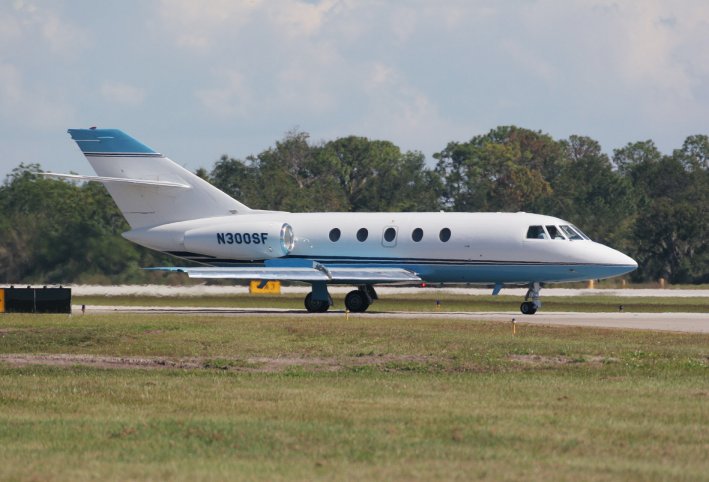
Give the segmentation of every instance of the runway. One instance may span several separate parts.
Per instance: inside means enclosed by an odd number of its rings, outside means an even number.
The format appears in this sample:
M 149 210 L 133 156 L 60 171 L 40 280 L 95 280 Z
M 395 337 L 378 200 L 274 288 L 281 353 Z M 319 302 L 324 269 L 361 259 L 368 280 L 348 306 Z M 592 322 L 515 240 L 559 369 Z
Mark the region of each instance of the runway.
M 143 313 L 166 314 L 197 314 L 215 316 L 278 316 L 286 318 L 301 318 L 305 316 L 326 317 L 334 321 L 347 319 L 351 321 L 364 318 L 405 319 L 409 318 L 477 320 L 486 321 L 495 321 L 511 323 L 513 318 L 518 325 L 573 326 L 593 328 L 630 329 L 709 334 L 709 313 L 589 313 L 567 312 L 539 312 L 534 315 L 522 315 L 517 312 L 385 312 L 369 311 L 365 313 L 353 313 L 347 314 L 341 310 L 335 310 L 320 314 L 309 314 L 305 310 L 237 308 L 172 307 L 130 306 L 90 306 L 85 313 Z M 81 315 L 81 307 L 74 305 L 73 310 L 74 314 Z
M 178 296 L 184 298 L 210 296 L 226 296 L 249 293 L 248 286 L 233 285 L 223 286 L 199 284 L 183 286 L 155 285 L 69 285 L 74 296 L 146 296 L 173 297 Z M 593 296 L 648 297 L 660 298 L 669 297 L 685 298 L 690 297 L 709 297 L 709 290 L 703 289 L 576 289 L 553 287 L 547 287 L 542 290 L 542 297 Z M 441 287 L 431 286 L 426 288 L 416 287 L 386 286 L 376 286 L 377 293 L 384 295 L 415 294 L 454 294 L 475 296 L 491 294 L 493 288 L 471 287 Z M 304 285 L 281 287 L 281 294 L 295 294 L 304 295 L 311 291 L 311 287 Z M 500 294 L 523 297 L 528 289 L 505 287 Z M 353 290 L 351 286 L 335 286 L 328 287 L 331 294 L 343 294 Z

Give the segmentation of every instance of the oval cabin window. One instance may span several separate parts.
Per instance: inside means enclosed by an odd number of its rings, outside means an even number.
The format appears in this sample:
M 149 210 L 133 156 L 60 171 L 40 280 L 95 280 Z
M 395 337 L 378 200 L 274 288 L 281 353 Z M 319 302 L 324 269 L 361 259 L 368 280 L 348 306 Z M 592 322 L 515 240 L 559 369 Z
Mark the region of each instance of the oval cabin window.
M 439 239 L 443 242 L 447 242 L 450 239 L 451 235 L 451 230 L 448 228 L 444 228 L 440 231 L 439 235 Z
M 357 232 L 356 236 L 358 240 L 358 241 L 363 242 L 367 239 L 368 235 L 368 231 L 366 228 L 362 228 L 357 231 Z
M 390 242 L 394 241 L 394 240 L 396 236 L 396 231 L 394 228 L 390 227 L 386 229 L 384 233 L 384 237 L 385 241 L 390 243 Z
M 334 228 L 330 231 L 329 235 L 329 239 L 333 242 L 337 242 L 340 238 L 341 234 L 341 232 L 339 228 Z
M 416 228 L 412 233 L 412 240 L 415 242 L 419 242 L 422 240 L 423 236 L 423 230 L 420 228 Z

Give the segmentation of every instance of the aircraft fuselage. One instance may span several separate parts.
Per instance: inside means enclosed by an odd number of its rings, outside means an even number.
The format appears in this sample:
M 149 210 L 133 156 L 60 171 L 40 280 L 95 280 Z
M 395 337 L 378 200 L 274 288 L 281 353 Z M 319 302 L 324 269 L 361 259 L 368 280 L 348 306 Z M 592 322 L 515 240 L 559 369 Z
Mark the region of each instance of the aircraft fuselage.
M 312 260 L 330 267 L 398 267 L 414 272 L 427 282 L 512 283 L 579 281 L 617 276 L 637 268 L 635 261 L 618 251 L 587 239 L 570 239 L 560 228 L 571 224 L 555 217 L 526 213 L 288 213 L 274 212 L 261 214 L 219 217 L 180 222 L 129 231 L 123 235 L 130 240 L 148 247 L 207 265 L 224 267 L 263 264 L 267 266 L 289 266 L 297 259 Z M 283 248 L 280 230 L 285 224 L 291 228 L 293 237 L 290 249 Z M 530 226 L 544 226 L 544 237 L 528 238 Z M 557 231 L 557 238 L 552 240 L 549 231 L 552 225 Z

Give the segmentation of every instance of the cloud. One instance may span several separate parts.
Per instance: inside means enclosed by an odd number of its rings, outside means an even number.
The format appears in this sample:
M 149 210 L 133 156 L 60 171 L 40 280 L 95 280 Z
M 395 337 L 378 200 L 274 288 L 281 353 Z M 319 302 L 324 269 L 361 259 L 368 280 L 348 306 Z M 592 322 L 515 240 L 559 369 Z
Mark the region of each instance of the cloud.
M 101 95 L 107 100 L 113 103 L 134 107 L 142 105 L 145 98 L 145 89 L 127 84 L 118 82 L 113 82 L 109 81 L 102 84 L 100 90 Z
M 0 63 L 0 122 L 5 125 L 20 125 L 31 128 L 64 128 L 67 119 L 72 118 L 74 110 L 64 101 L 62 97 L 51 93 L 42 88 L 32 88 L 17 66 L 7 63 Z
M 257 22 L 260 29 L 265 29 L 278 36 L 289 37 L 309 36 L 318 33 L 326 17 L 330 12 L 344 6 L 335 0 L 324 0 L 316 2 L 285 0 L 243 0 L 239 1 L 229 0 L 213 0 L 201 3 L 190 0 L 161 0 L 158 5 L 158 15 L 162 20 L 163 28 L 175 38 L 177 45 L 195 50 L 208 51 L 220 45 L 220 40 L 238 35 L 245 26 Z
M 10 11 L 6 10 L 0 18 L 5 17 L 0 23 L 5 34 L 0 34 L 0 38 L 5 37 L 20 39 L 24 42 L 28 40 L 35 42 L 39 40 L 42 44 L 42 48 L 47 48 L 56 55 L 67 56 L 74 55 L 86 42 L 87 37 L 83 30 L 57 13 L 53 9 L 38 5 L 38 3 L 24 0 L 15 0 Z
M 208 112 L 221 118 L 230 118 L 242 116 L 246 116 L 250 110 L 249 99 L 254 98 L 246 84 L 244 77 L 240 72 L 228 69 L 219 69 L 218 76 L 221 85 L 210 88 L 201 89 L 196 92 L 196 96 L 202 105 Z
M 268 2 L 267 18 L 271 20 L 276 28 L 290 37 L 299 36 L 311 36 L 319 32 L 327 15 L 337 6 L 337 2 L 333 0 L 323 0 L 323 1 L 311 3 L 300 1 L 274 1 Z
M 464 140 L 504 123 L 545 130 L 557 138 L 573 133 L 595 136 L 607 150 L 632 140 L 652 138 L 665 150 L 680 145 L 685 135 L 706 131 L 709 117 L 709 4 L 703 0 L 578 0 L 571 2 L 536 0 L 493 2 L 482 0 L 408 0 L 404 2 L 373 0 L 162 0 L 98 3 L 89 1 L 0 0 L 0 122 L 10 138 L 41 125 L 63 129 L 78 115 L 81 124 L 108 122 L 170 132 L 199 129 L 221 146 L 247 145 L 252 152 L 297 124 L 317 138 L 354 134 L 390 139 L 405 149 L 420 149 L 430 154 L 452 140 Z M 199 157 L 195 143 L 176 138 L 176 143 L 189 151 L 175 157 Z M 158 112 L 170 111 L 169 125 L 151 120 Z M 235 141 L 233 131 L 247 133 Z
M 177 45 L 198 51 L 208 51 L 217 44 L 219 37 L 238 30 L 245 24 L 249 22 L 252 15 L 262 4 L 262 0 L 211 0 L 207 2 L 196 2 L 192 0 L 161 0 L 157 5 L 157 14 L 160 19 L 162 27 L 174 37 Z

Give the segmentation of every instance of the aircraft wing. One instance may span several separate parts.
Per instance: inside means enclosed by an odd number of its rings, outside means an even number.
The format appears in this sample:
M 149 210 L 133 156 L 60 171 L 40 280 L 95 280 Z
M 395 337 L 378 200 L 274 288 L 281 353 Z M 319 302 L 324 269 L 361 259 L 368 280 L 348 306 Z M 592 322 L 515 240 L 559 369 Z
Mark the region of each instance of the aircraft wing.
M 351 283 L 387 283 L 418 282 L 422 279 L 414 272 L 400 268 L 360 268 L 326 267 L 317 263 L 314 267 L 193 267 L 164 267 L 147 269 L 186 273 L 191 278 L 210 278 L 276 281 L 328 282 Z

